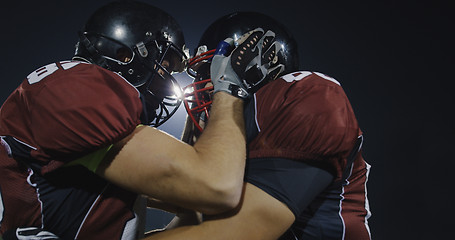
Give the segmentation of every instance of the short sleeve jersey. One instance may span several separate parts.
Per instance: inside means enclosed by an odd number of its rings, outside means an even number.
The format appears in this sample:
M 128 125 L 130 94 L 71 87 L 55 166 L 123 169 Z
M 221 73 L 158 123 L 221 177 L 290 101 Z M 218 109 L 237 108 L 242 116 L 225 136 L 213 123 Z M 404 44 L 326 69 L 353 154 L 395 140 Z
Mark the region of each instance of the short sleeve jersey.
M 270 195 L 287 205 L 297 218 L 294 223 L 281 239 L 370 239 L 369 229 L 367 220 L 370 215 L 366 192 L 366 183 L 370 167 L 363 159 L 362 154 L 356 154 L 352 163 L 348 167 L 348 155 L 358 150 L 358 144 L 362 134 L 350 103 L 338 81 L 321 73 L 302 71 L 289 74 L 269 83 L 255 93 L 253 100 L 246 105 L 245 116 L 248 142 L 248 156 L 246 181 L 257 186 Z M 292 178 L 281 177 L 283 173 L 297 174 L 301 162 L 326 171 L 334 176 L 333 182 L 315 197 L 311 194 L 305 195 L 309 185 L 318 185 L 318 179 L 312 177 L 309 182 L 303 175 Z M 297 171 L 289 171 L 290 161 Z
M 13 137 L 31 148 L 30 154 L 32 159 L 38 161 L 41 166 L 43 174 L 53 170 L 72 160 L 85 156 L 89 153 L 118 141 L 131 133 L 140 122 L 142 107 L 138 91 L 123 78 L 117 74 L 92 64 L 74 61 L 64 61 L 47 65 L 30 74 L 18 88 L 11 94 L 2 107 L 0 114 L 0 135 Z
M 274 157 L 294 159 L 311 163 L 324 168 L 339 178 L 346 165 L 345 158 L 353 148 L 358 137 L 361 133 L 351 106 L 340 84 L 334 79 L 320 73 L 306 72 L 296 72 L 284 76 L 268 84 L 257 92 L 254 96 L 255 104 L 255 115 L 256 127 L 260 133 L 248 144 L 249 158 Z
M 119 75 L 95 65 L 76 61 L 61 61 L 44 66 L 31 73 L 7 99 L 0 110 L 0 133 L 2 144 L 0 150 L 0 194 L 1 200 L 0 233 L 20 227 L 40 227 L 55 234 L 64 239 L 132 239 L 130 229 L 136 229 L 137 220 L 133 207 L 138 195 L 111 184 L 80 165 L 68 166 L 74 161 L 113 144 L 133 132 L 140 122 L 142 107 L 139 92 L 127 81 Z

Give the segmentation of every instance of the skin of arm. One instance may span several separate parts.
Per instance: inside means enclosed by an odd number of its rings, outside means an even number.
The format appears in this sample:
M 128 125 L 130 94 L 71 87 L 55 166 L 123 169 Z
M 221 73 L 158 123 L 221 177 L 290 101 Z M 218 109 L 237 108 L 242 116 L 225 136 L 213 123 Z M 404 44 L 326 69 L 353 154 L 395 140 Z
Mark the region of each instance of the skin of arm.
M 170 240 L 175 239 L 195 240 L 206 239 L 229 240 L 235 239 L 242 240 L 276 240 L 292 225 L 295 219 L 294 215 L 288 207 L 252 184 L 246 183 L 244 189 L 243 197 L 239 205 L 234 209 L 228 212 L 215 216 L 205 216 L 203 222 L 198 225 L 180 227 L 160 232 L 152 235 L 146 238 L 148 240 Z
M 114 145 L 112 149 L 97 169 L 97 173 L 109 181 L 126 189 L 166 202 L 207 214 L 217 214 L 234 208 L 240 200 L 242 191 L 246 152 L 246 147 L 243 114 L 243 101 L 224 92 L 215 93 L 212 109 L 210 123 L 195 145 L 191 146 L 155 128 L 143 126 L 138 128 L 129 136 Z

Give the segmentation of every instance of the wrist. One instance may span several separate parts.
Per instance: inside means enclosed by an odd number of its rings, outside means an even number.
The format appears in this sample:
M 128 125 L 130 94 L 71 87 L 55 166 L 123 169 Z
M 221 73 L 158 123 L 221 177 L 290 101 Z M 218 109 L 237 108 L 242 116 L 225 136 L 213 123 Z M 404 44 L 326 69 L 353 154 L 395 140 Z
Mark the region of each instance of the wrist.
M 247 99 L 249 97 L 249 93 L 243 88 L 237 85 L 233 84 L 229 82 L 225 82 L 222 84 L 219 85 L 223 85 L 222 87 L 214 88 L 213 94 L 215 94 L 219 92 L 224 92 L 230 95 L 243 100 Z

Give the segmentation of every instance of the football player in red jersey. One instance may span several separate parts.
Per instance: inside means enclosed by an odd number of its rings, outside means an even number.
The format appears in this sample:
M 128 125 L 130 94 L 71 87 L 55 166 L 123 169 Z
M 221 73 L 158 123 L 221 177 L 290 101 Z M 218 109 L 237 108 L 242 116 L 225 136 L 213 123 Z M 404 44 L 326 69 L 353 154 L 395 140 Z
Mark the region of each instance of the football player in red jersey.
M 230 43 L 240 45 L 232 50 L 232 55 L 220 55 L 211 74 L 221 76 L 213 82 L 215 89 L 211 123 L 197 143 L 191 146 L 155 128 L 171 116 L 181 101 L 173 90 L 180 88 L 170 73 L 184 71 L 186 54 L 182 31 L 174 19 L 162 10 L 141 2 L 119 1 L 102 6 L 90 17 L 82 31 L 73 60 L 55 62 L 42 67 L 31 73 L 3 104 L 0 113 L 0 235 L 5 239 L 41 237 L 47 239 L 138 239 L 144 231 L 140 226 L 138 215 L 142 211 L 135 208 L 138 196 L 144 195 L 208 214 L 220 213 L 235 207 L 241 198 L 246 149 L 243 114 L 243 101 L 248 95 L 248 87 L 239 80 L 250 61 L 262 61 L 256 51 L 241 52 L 240 47 L 260 49 L 264 33 L 258 30 L 245 34 L 245 43 L 234 41 Z M 242 56 L 244 60 L 235 60 L 236 66 L 229 65 L 232 56 Z
M 281 46 L 270 70 L 270 81 L 257 91 L 245 106 L 244 112 L 247 135 L 247 159 L 244 188 L 241 202 L 236 209 L 221 215 L 204 215 L 203 222 L 195 226 L 187 226 L 161 232 L 149 239 L 256 239 L 260 240 L 275 239 L 342 239 L 363 240 L 371 238 L 367 220 L 370 216 L 366 185 L 370 167 L 364 160 L 361 153 L 362 134 L 350 103 L 338 81 L 321 73 L 298 70 L 297 44 L 285 27 L 275 20 L 263 14 L 251 12 L 240 12 L 225 16 L 214 22 L 204 33 L 199 43 L 199 48 L 195 58 L 190 61 L 188 70 L 195 78 L 194 83 L 186 88 L 186 100 L 185 105 L 189 114 L 183 139 L 187 142 L 196 144 L 207 120 L 210 126 L 212 113 L 210 109 L 211 104 L 210 67 L 210 59 L 217 42 L 228 37 L 235 38 L 242 32 L 259 27 L 272 30 L 276 35 L 276 40 Z

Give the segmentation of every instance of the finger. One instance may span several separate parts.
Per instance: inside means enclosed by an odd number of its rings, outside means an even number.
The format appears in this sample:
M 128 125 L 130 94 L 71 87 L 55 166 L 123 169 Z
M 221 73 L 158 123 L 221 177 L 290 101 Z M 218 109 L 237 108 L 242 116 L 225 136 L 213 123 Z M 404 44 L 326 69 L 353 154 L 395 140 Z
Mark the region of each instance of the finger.
M 267 72 L 267 78 L 271 81 L 275 80 L 280 74 L 284 71 L 285 67 L 283 64 L 278 64 L 278 65 L 268 69 Z
M 264 30 L 261 28 L 257 28 L 255 29 L 250 31 L 246 33 L 245 33 L 236 40 L 236 44 L 237 46 L 242 44 L 243 43 L 249 38 L 251 34 L 259 32 L 262 33 L 264 33 Z
M 264 51 L 261 61 L 263 65 L 267 63 L 266 67 L 267 67 L 276 63 L 278 60 L 277 54 L 282 50 L 282 45 L 277 42 L 273 42 L 267 45 L 269 45 L 269 48 Z
M 251 93 L 255 92 L 260 88 L 269 82 L 275 80 L 284 70 L 284 65 L 280 64 L 278 64 L 278 65 L 268 69 L 265 73 L 260 69 L 262 68 L 252 68 L 247 71 L 245 77 L 245 84 L 249 87 L 248 91 Z M 259 79 L 263 79 L 259 81 L 256 80 Z M 250 80 L 253 79 L 253 81 Z
M 250 62 L 261 53 L 257 48 L 258 43 L 261 38 L 263 34 L 262 30 L 260 31 L 254 31 L 250 34 L 248 36 L 232 53 L 231 64 L 233 69 L 239 76 L 239 77 L 243 78 L 244 73 L 249 65 L 254 64 L 254 63 Z
M 262 46 L 262 50 L 265 51 L 265 50 L 270 48 L 270 47 L 274 42 L 275 37 L 275 33 L 270 30 L 268 30 L 262 37 L 260 41 L 259 42 Z
M 233 67 L 237 65 L 239 69 L 237 70 L 241 71 L 240 66 L 245 66 L 243 70 L 247 69 L 245 64 L 245 63 L 249 63 L 248 67 L 258 63 L 260 59 L 259 58 L 254 62 L 251 61 L 261 53 L 262 49 L 258 48 L 258 46 L 261 46 L 263 42 L 264 32 L 262 28 L 258 28 L 242 35 L 236 42 L 240 45 L 233 51 L 232 60 Z M 269 32 L 267 36 L 271 34 Z

